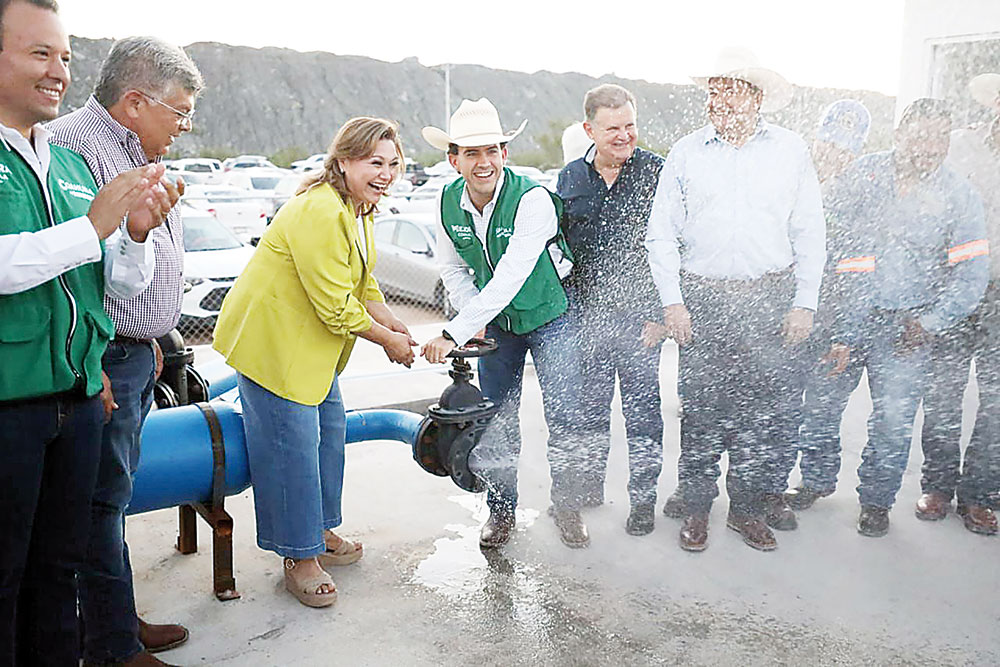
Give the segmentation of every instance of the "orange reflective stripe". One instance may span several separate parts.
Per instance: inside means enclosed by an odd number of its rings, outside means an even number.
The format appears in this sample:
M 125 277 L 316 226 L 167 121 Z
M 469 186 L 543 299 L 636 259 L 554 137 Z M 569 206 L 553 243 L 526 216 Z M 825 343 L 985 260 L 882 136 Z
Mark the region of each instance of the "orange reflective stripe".
M 875 256 L 863 256 L 861 257 L 846 258 L 838 261 L 835 267 L 835 273 L 862 272 L 874 272 L 875 268 Z
M 987 239 L 980 239 L 952 247 L 948 251 L 949 264 L 953 264 L 971 259 L 980 256 L 985 256 L 989 255 L 989 245 Z

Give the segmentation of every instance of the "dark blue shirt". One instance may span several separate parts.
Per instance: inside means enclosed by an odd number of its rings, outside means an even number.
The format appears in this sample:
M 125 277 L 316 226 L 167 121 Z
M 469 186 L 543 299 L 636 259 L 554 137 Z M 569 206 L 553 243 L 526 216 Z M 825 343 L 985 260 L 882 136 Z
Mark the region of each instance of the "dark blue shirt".
M 574 257 L 573 281 L 577 302 L 588 320 L 609 324 L 662 319 L 660 303 L 650 270 L 644 243 L 649 215 L 664 159 L 656 154 L 637 148 L 623 165 L 615 182 L 609 187 L 592 165 L 593 147 L 586 156 L 569 163 L 559 174 L 557 191 L 565 204 L 563 220 L 564 232 Z

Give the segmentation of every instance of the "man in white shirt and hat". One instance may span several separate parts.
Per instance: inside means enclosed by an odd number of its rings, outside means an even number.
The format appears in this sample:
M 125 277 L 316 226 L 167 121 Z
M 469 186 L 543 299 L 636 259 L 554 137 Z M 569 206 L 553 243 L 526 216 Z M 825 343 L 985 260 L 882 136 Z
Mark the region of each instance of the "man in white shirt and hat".
M 589 545 L 589 536 L 580 514 L 584 450 L 573 436 L 580 368 L 570 319 L 566 315 L 568 299 L 562 282 L 573 268 L 570 253 L 560 230 L 561 201 L 541 185 L 506 168 L 507 143 L 523 130 L 526 120 L 515 132 L 503 132 L 497 110 L 487 99 L 464 100 L 451 118 L 449 132 L 433 127 L 423 128 L 423 138 L 442 151 L 461 176 L 445 188 L 437 202 L 438 235 L 437 252 L 442 279 L 458 315 L 446 325 L 441 335 L 425 344 L 421 353 L 430 363 L 443 363 L 451 350 L 468 342 L 485 328 L 486 337 L 497 340 L 498 350 L 478 360 L 482 392 L 500 406 L 469 462 L 487 483 L 490 517 L 481 530 L 480 545 L 489 548 L 506 544 L 514 527 L 517 501 L 517 466 L 521 443 L 518 414 L 526 353 L 530 351 L 542 393 L 546 423 L 549 431 L 548 456 L 552 480 L 552 514 L 566 546 L 577 548 Z
M 995 251 L 1000 245 L 1000 114 L 1000 73 L 982 73 L 969 82 L 970 96 L 995 114 L 992 120 L 977 127 L 953 131 L 946 165 L 973 184 L 983 201 L 987 235 L 990 248 L 990 278 L 984 297 L 974 313 L 945 334 L 935 338 L 932 353 L 931 381 L 923 399 L 925 415 L 921 439 L 924 458 L 921 483 L 923 492 L 916 505 L 916 517 L 931 521 L 945 519 L 955 498 L 966 529 L 978 534 L 995 535 L 998 526 L 993 505 L 1000 486 L 1000 253 Z M 963 456 L 960 446 L 963 397 L 972 358 L 975 358 L 979 405 L 972 434 Z
M 794 528 L 794 517 L 779 494 L 772 493 L 773 482 L 794 443 L 800 394 L 795 391 L 805 341 L 811 331 L 825 257 L 825 230 L 819 185 L 807 144 L 800 136 L 764 121 L 760 113 L 779 110 L 791 100 L 792 88 L 778 73 L 757 66 L 750 53 L 728 52 L 713 76 L 693 79 L 708 92 L 707 108 L 710 124 L 680 139 L 669 154 L 658 184 L 646 238 L 650 264 L 664 309 L 665 330 L 680 346 L 678 387 L 683 406 L 678 482 L 686 511 L 679 543 L 684 550 L 701 551 L 707 547 L 709 509 L 718 493 L 719 458 L 728 449 L 730 506 L 727 525 L 740 533 L 747 544 L 759 550 L 773 550 L 777 543 L 768 525 Z

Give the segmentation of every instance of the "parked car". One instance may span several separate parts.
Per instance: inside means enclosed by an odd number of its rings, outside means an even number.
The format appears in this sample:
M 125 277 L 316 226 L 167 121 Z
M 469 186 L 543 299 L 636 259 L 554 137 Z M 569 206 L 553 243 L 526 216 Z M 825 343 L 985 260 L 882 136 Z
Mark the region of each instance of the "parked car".
M 253 244 L 261 237 L 268 222 L 267 215 L 271 205 L 269 201 L 265 201 L 255 196 L 252 192 L 229 185 L 192 185 L 185 190 L 184 201 L 191 206 L 205 211 L 214 216 L 236 236 L 242 243 Z
M 327 153 L 321 153 L 319 154 L 315 154 L 307 158 L 292 162 L 290 166 L 293 171 L 302 172 L 322 168 Z
M 182 335 L 194 337 L 207 335 L 213 328 L 225 296 L 252 256 L 254 249 L 242 243 L 209 212 L 181 203 L 181 214 L 184 231 L 184 269 L 185 291 L 178 328 Z
M 236 157 L 227 159 L 222 163 L 224 171 L 228 172 L 234 170 L 263 167 L 264 168 L 278 169 L 275 165 L 269 161 L 266 157 L 258 155 L 243 155 Z
M 437 308 L 449 319 L 456 313 L 448 300 L 434 256 L 436 245 L 436 227 L 434 213 L 413 213 L 380 217 L 375 220 L 374 233 L 377 256 L 374 274 L 384 292 L 392 295 L 405 297 Z
M 226 174 L 226 181 L 229 185 L 243 188 L 252 192 L 254 196 L 267 203 L 266 216 L 269 221 L 277 210 L 277 202 L 280 196 L 275 191 L 280 181 L 291 173 L 287 170 L 272 168 L 254 167 L 243 169 L 235 169 Z
M 275 212 L 289 200 L 293 197 L 299 186 L 307 175 L 303 172 L 293 172 L 282 177 L 274 188 L 274 208 Z
M 409 158 L 405 158 L 405 172 L 402 179 L 410 182 L 415 187 L 423 185 L 430 177 L 425 171 L 423 165 Z
M 173 171 L 177 171 L 184 172 L 185 180 L 188 181 L 188 174 L 195 174 L 204 175 L 204 180 L 200 181 L 207 184 L 216 184 L 221 183 L 222 179 L 223 171 L 222 163 L 218 160 L 209 158 L 184 158 L 171 161 L 167 168 Z

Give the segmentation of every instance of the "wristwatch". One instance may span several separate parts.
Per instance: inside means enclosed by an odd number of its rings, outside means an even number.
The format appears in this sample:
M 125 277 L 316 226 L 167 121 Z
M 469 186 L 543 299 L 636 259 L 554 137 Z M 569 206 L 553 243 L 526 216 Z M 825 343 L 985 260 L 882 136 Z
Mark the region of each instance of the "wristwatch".
M 446 330 L 442 330 L 442 334 L 441 334 L 443 338 L 457 345 L 457 344 L 453 337 Z

